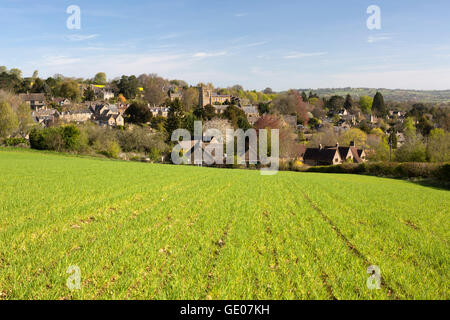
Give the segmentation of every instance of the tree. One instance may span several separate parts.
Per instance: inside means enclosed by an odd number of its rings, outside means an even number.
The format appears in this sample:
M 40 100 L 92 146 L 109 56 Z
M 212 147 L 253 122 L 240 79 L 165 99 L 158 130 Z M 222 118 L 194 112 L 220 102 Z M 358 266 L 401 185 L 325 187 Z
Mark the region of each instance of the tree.
M 195 109 L 199 104 L 199 96 L 198 89 L 193 87 L 186 89 L 183 91 L 182 98 L 182 102 L 185 111 L 191 111 Z
M 260 115 L 263 115 L 269 113 L 270 109 L 270 103 L 262 102 L 261 101 L 258 105 L 258 110 Z
M 194 109 L 193 114 L 193 115 L 199 119 L 204 119 L 202 120 L 206 119 L 206 117 L 205 108 L 201 106 L 198 106 Z
M 30 107 L 26 103 L 22 103 L 18 106 L 16 114 L 17 112 L 18 124 L 19 128 L 18 128 L 22 135 L 26 135 L 31 127 L 32 127 L 33 123 L 32 115 Z
M 313 99 L 314 98 L 319 99 L 319 97 L 315 92 L 314 94 L 311 90 L 309 93 L 308 101 L 309 99 Z
M 209 104 L 204 107 L 204 114 L 205 120 L 211 120 L 216 117 L 216 111 L 215 107 Z
M 166 128 L 165 130 L 166 122 L 166 118 L 160 115 L 156 115 L 158 116 L 152 117 L 151 122 L 151 127 L 156 130 L 162 133 L 166 133 Z
M 364 146 L 366 145 L 367 137 L 366 133 L 361 130 L 357 128 L 351 128 L 343 133 L 339 138 L 339 142 L 343 145 L 348 146 L 352 142 L 359 146 Z
M 255 128 L 259 130 L 262 129 L 268 129 L 268 137 L 267 141 L 269 154 L 271 149 L 271 140 L 270 136 L 271 132 L 271 129 L 279 129 L 279 138 L 280 148 L 279 152 L 281 157 L 286 158 L 295 158 L 301 155 L 301 146 L 296 142 L 297 136 L 294 132 L 294 130 L 287 125 L 281 120 L 279 116 L 274 115 L 264 114 L 255 124 Z
M 38 78 L 38 70 L 36 70 L 33 72 L 32 79 L 34 80 Z
M 146 101 L 149 101 L 150 105 L 154 105 L 158 106 L 164 103 L 168 98 L 167 90 L 168 86 L 168 81 L 160 77 L 155 74 L 148 75 L 143 75 L 139 76 L 139 80 L 144 88 L 144 96 Z
M 288 115 L 295 114 L 297 110 L 297 100 L 294 96 L 289 94 L 290 93 L 285 93 L 278 95 L 272 102 L 272 106 L 271 111 L 278 114 L 284 114 Z
M 309 120 L 308 124 L 309 126 L 309 127 L 313 129 L 317 128 L 320 124 L 320 120 L 318 118 L 314 117 L 310 119 Z
M 244 131 L 250 129 L 252 127 L 248 121 L 248 119 L 244 116 L 239 116 L 237 120 L 237 127 L 244 130 Z
M 12 108 L 9 103 L 5 102 L 1 102 L 0 105 L 0 138 L 7 138 L 16 131 L 17 131 L 19 126 L 19 122 L 17 116 Z
M 50 77 L 45 80 L 45 83 L 49 89 L 50 93 L 50 95 L 55 96 L 59 96 L 59 90 L 58 81 L 55 79 L 51 77 Z
M 128 101 L 127 100 L 123 95 L 124 94 L 119 94 L 118 99 L 119 102 L 124 104 Z
M 427 117 L 423 115 L 420 119 L 417 125 L 417 130 L 423 135 L 421 136 L 427 137 L 430 133 L 433 128 L 434 128 L 433 124 Z
M 148 128 L 142 128 L 138 127 L 131 130 L 117 131 L 117 138 L 119 143 L 122 150 L 126 152 L 141 152 L 150 153 L 153 149 L 157 149 L 163 151 L 167 151 L 168 147 L 165 143 L 165 138 L 161 133 L 151 134 Z
M 48 97 L 50 97 L 52 93 L 51 89 L 46 82 L 40 79 L 41 78 L 36 78 L 31 88 L 31 93 L 43 93 Z
M 89 87 L 84 91 L 84 101 L 94 101 L 95 99 L 95 93 L 93 89 L 92 90 L 91 86 L 87 86 Z
M 22 79 L 22 71 L 20 69 L 14 68 L 12 70 L 11 68 L 9 72 L 12 76 L 13 75 L 19 79 Z
M 80 130 L 74 125 L 66 125 L 68 126 L 59 127 L 59 128 L 61 132 L 61 136 L 64 142 L 65 148 L 67 150 L 76 150 L 79 144 L 80 138 Z
M 321 107 L 314 107 L 313 111 L 312 109 L 312 114 L 315 118 L 320 119 L 324 119 L 326 116 L 326 111 Z
M 403 131 L 406 137 L 411 137 L 416 135 L 416 128 L 412 119 L 413 118 L 407 117 L 409 118 L 406 118 L 403 124 Z
M 274 93 L 272 89 L 268 87 L 269 88 L 264 89 L 263 92 L 265 94 L 273 94 Z
M 379 129 L 374 129 L 373 133 L 368 135 L 366 143 L 368 147 L 372 152 L 367 155 L 371 161 L 389 161 L 389 146 L 386 137 L 383 132 Z
M 307 94 L 303 91 L 302 90 L 302 94 L 301 97 L 302 95 L 302 99 L 304 102 L 308 102 L 309 100 Z
M 216 117 L 215 107 L 209 104 L 204 107 L 200 106 L 198 106 L 194 109 L 193 114 L 197 119 L 206 120 L 210 120 Z
M 107 78 L 106 73 L 102 72 L 100 72 L 96 74 L 94 78 L 94 83 L 98 85 L 106 85 L 107 83 Z
M 152 117 L 152 114 L 150 110 L 145 103 L 141 102 L 133 102 L 127 109 L 124 113 L 126 122 L 130 123 L 139 124 L 143 124 L 151 121 Z
M 325 146 L 335 146 L 338 140 L 338 138 L 332 126 L 325 126 L 321 128 L 320 128 L 318 133 L 313 135 L 311 140 L 309 141 L 308 146 L 308 147 L 312 147 L 316 148 L 320 146 L 320 145 Z
M 138 93 L 139 83 L 138 79 L 133 75 L 131 76 L 127 76 L 123 75 L 120 79 L 121 80 L 117 80 L 113 81 L 113 85 L 117 87 L 118 92 L 115 93 L 120 94 L 121 94 L 127 99 L 135 99 Z
M 329 111 L 331 113 L 338 112 L 338 111 L 343 109 L 345 101 L 346 100 L 342 97 L 337 95 L 334 95 L 328 100 L 325 106 Z
M 240 128 L 240 125 L 246 125 L 244 119 L 247 120 L 246 117 L 245 112 L 241 109 L 237 107 L 234 105 L 229 105 L 224 112 L 224 116 L 231 122 L 235 129 L 236 128 Z
M 345 105 L 343 105 L 346 110 L 352 110 L 353 108 L 353 100 L 350 94 L 347 94 L 344 104 Z
M 302 124 L 306 126 L 307 125 L 309 120 L 309 116 L 308 114 L 311 109 L 312 111 L 312 105 L 310 105 L 307 101 L 309 100 L 303 100 L 298 91 L 293 91 L 293 93 L 291 93 L 295 96 L 296 102 L 296 113 L 298 118 L 302 123 Z
M 271 111 L 275 113 L 287 115 L 296 115 L 302 120 L 304 124 L 307 124 L 309 120 L 308 114 L 309 110 L 312 110 L 312 106 L 308 103 L 303 100 L 299 92 L 295 90 L 291 90 L 287 93 L 278 95 L 273 101 L 272 104 Z
M 67 80 L 62 83 L 59 90 L 59 96 L 66 98 L 72 101 L 80 101 L 81 99 L 81 95 L 79 86 L 77 82 L 73 80 Z
M 254 91 L 248 91 L 246 95 L 247 99 L 249 99 L 250 103 L 254 104 L 258 102 L 258 96 L 256 92 Z
M 427 149 L 427 157 L 429 161 L 434 162 L 446 162 L 450 161 L 450 133 L 446 132 L 442 129 L 433 129 L 430 133 L 428 140 Z
M 368 96 L 361 96 L 359 101 L 359 105 L 361 110 L 364 114 L 371 114 L 372 112 L 373 98 L 372 98 Z
M 0 89 L 2 89 L 13 92 L 20 92 L 22 88 L 22 79 L 13 74 L 7 72 L 4 72 L 0 73 Z
M 177 98 L 176 100 L 171 102 L 169 106 L 169 110 L 167 120 L 165 124 L 165 128 L 168 134 L 168 139 L 170 142 L 171 136 L 173 131 L 183 128 L 182 123 L 183 125 L 183 121 L 184 115 L 183 108 L 179 100 Z
M 411 109 L 408 113 L 407 115 L 414 118 L 419 119 L 427 113 L 428 111 L 424 104 L 420 103 L 416 103 L 415 105 L 414 103 Z
M 412 135 L 406 137 L 406 142 L 402 146 L 398 148 L 395 154 L 396 161 L 401 162 L 425 162 L 427 154 L 426 153 L 426 148 L 420 135 Z
M 388 114 L 387 109 L 384 100 L 383 95 L 379 92 L 377 92 L 374 98 L 373 104 L 372 106 L 372 110 L 375 114 L 376 115 L 380 117 L 384 117 Z

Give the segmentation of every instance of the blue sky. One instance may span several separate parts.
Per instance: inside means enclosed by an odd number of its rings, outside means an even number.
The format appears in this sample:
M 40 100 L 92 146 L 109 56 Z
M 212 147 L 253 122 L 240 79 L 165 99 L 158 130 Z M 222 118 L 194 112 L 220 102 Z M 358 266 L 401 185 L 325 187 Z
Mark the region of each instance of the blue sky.
M 125 74 L 156 73 L 166 78 L 187 80 L 190 84 L 210 82 L 217 86 L 240 84 L 249 89 L 263 89 L 268 86 L 278 91 L 293 88 L 358 87 L 421 89 L 450 89 L 450 0 L 369 0 L 323 0 L 319 1 L 281 0 L 276 1 L 256 0 L 175 0 L 167 1 L 69 0 L 0 0 L 0 65 L 21 68 L 26 77 L 37 69 L 43 78 L 59 72 L 67 76 L 92 77 L 99 71 L 105 71 L 110 79 Z M 81 7 L 81 30 L 70 30 L 66 28 L 67 8 L 70 4 Z M 366 27 L 367 9 L 371 4 L 381 7 L 381 30 L 370 30 Z

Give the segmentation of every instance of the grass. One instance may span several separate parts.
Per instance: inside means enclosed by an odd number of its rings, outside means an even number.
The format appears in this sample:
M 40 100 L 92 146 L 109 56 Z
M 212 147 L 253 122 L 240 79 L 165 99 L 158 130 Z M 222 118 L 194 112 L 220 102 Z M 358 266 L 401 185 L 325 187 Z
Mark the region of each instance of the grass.
M 0 149 L 0 299 L 449 299 L 449 192 L 403 181 L 365 176 L 311 173 L 281 172 L 275 176 L 261 176 L 258 171 L 217 169 L 124 162 L 66 156 L 48 153 Z M 380 290 L 369 290 L 366 285 L 367 269 L 372 264 L 381 268 L 382 285 Z M 81 290 L 70 291 L 66 285 L 68 266 L 80 266 L 82 282 Z

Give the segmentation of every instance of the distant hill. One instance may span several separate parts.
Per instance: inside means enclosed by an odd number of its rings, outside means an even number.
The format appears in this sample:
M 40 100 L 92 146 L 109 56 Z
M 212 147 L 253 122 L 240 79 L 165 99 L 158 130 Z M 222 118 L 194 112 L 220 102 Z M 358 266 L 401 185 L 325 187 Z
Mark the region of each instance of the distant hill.
M 373 97 L 378 90 L 382 93 L 386 101 L 399 102 L 403 102 L 414 101 L 428 103 L 428 102 L 441 103 L 450 102 L 450 90 L 435 90 L 431 91 L 412 90 L 390 89 L 361 88 L 325 88 L 323 89 L 299 89 L 300 92 L 304 90 L 307 94 L 311 91 L 321 96 L 330 97 L 328 96 L 337 95 L 344 96 L 348 94 L 352 95 L 352 97 L 358 97 L 366 95 Z

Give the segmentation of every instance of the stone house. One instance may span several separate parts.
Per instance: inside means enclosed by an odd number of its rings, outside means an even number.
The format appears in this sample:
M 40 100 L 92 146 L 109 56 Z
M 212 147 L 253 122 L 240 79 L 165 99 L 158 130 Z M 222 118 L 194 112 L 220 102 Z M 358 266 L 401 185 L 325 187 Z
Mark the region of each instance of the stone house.
M 242 108 L 245 113 L 249 123 L 252 125 L 253 125 L 257 122 L 260 117 L 258 109 L 256 106 L 244 106 L 246 107 L 242 107 Z
M 203 107 L 209 104 L 212 105 L 221 105 L 225 103 L 225 102 L 229 102 L 233 101 L 233 99 L 231 95 L 220 95 L 214 92 L 212 88 L 207 86 L 200 86 L 199 88 L 198 86 L 199 94 L 199 106 Z
M 111 89 L 105 88 L 100 92 L 99 96 L 101 99 L 107 101 L 114 98 L 115 96 L 114 91 Z
M 331 165 L 336 165 L 342 163 L 342 159 L 340 154 L 338 150 L 334 148 L 326 148 L 321 145 L 320 144 L 319 148 L 307 148 L 304 154 L 303 159 L 305 164 L 310 166 Z
M 349 147 L 343 147 L 338 144 L 335 146 L 329 147 L 325 147 L 321 145 L 319 148 L 307 148 L 303 156 L 304 163 L 311 166 L 326 165 L 334 165 L 341 164 L 345 162 L 358 163 L 362 163 L 367 161 L 367 157 L 366 152 L 362 149 L 357 148 L 354 142 L 351 142 Z
M 45 94 L 41 93 L 34 93 L 30 94 L 19 94 L 19 98 L 29 105 L 32 110 L 37 110 L 41 109 L 45 107 Z
M 42 126 L 48 126 L 59 118 L 59 113 L 57 110 L 53 109 L 41 108 L 41 109 L 33 111 L 32 113 L 32 117 L 34 121 Z
M 178 92 L 170 92 L 169 95 L 170 100 L 173 101 L 177 99 L 181 100 L 183 96 L 182 93 Z
M 70 105 L 71 103 L 71 101 L 69 99 L 65 98 L 56 98 L 52 99 L 52 101 L 62 107 L 65 106 Z
M 59 118 L 61 121 L 66 122 L 84 123 L 93 119 L 93 114 L 91 110 L 81 110 L 77 111 L 65 112 L 60 113 Z
M 161 116 L 167 118 L 167 116 L 168 118 L 169 108 L 165 107 L 152 107 L 154 108 L 150 108 L 151 114 L 152 112 L 153 117 Z
M 123 126 L 124 126 L 124 119 L 122 115 L 118 114 L 109 114 L 102 117 L 98 120 L 100 125 L 104 125 L 112 127 Z

